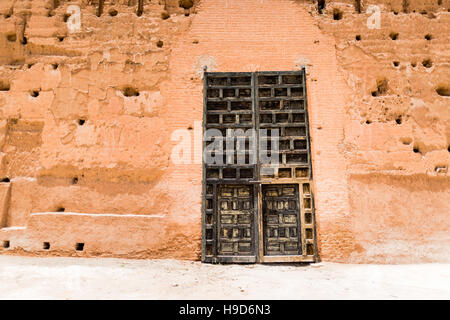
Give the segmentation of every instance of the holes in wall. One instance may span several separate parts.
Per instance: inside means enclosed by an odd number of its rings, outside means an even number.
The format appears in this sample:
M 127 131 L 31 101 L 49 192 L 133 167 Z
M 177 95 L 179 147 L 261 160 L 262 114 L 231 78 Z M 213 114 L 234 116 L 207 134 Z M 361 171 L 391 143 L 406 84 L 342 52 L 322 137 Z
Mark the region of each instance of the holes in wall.
M 395 32 L 391 32 L 389 35 L 390 38 L 395 41 L 396 40 L 398 39 L 399 35 L 399 33 Z
M 9 91 L 10 89 L 10 83 L 8 79 L 3 79 L 1 80 L 0 81 L 0 91 Z
M 402 0 L 402 9 L 403 13 L 408 13 L 409 11 L 409 0 Z
M 73 177 L 72 180 L 71 184 L 72 182 L 72 185 L 74 185 L 78 184 L 78 177 Z
M 426 59 L 422 61 L 422 65 L 426 68 L 430 68 L 434 65 L 433 64 L 431 59 Z
M 192 0 L 179 0 L 179 7 L 182 7 L 184 9 L 190 9 L 194 4 Z
M 361 41 L 361 35 L 356 35 L 355 37 L 356 41 Z
M 123 95 L 126 97 L 140 96 L 139 95 L 139 91 L 137 89 L 130 86 L 126 86 L 122 91 Z
M 399 67 L 400 63 L 399 61 L 393 61 L 394 68 L 395 67 Z
M 377 82 L 377 89 L 376 91 L 372 91 L 372 96 L 375 97 L 383 95 L 387 93 L 388 89 L 388 80 L 383 78 L 384 79 L 378 79 Z
M 6 37 L 9 42 L 16 42 L 17 38 L 16 34 L 14 33 L 9 33 L 11 34 L 7 34 Z
M 343 13 L 340 9 L 336 8 L 334 8 L 333 11 L 333 19 L 336 20 L 341 20 L 343 17 Z
M 50 248 L 50 243 L 48 242 L 43 242 L 43 249 L 45 250 L 49 250 Z
M 413 150 L 414 153 L 418 153 L 421 154 L 421 152 L 418 146 L 416 145 L 414 145 Z
M 53 70 L 54 70 L 58 69 L 59 65 L 58 63 L 53 63 L 52 66 Z
M 431 34 L 427 34 L 427 36 L 426 34 L 424 38 L 428 41 L 432 40 L 433 38 Z
M 402 116 L 400 116 L 395 119 L 396 124 L 400 125 L 401 123 L 402 125 Z
M 326 3 L 325 5 L 325 0 L 318 0 L 318 10 L 319 14 L 322 14 L 324 9 L 325 9 Z
M 361 0 L 355 0 L 355 10 L 357 13 L 361 13 L 362 7 Z
M 448 171 L 448 166 L 446 165 L 436 165 L 434 169 L 434 171 L 438 174 L 446 174 Z
M 0 179 L 0 183 L 9 183 L 10 181 L 9 177 L 4 177 Z
M 39 90 L 33 90 L 31 91 L 30 92 L 30 96 L 34 98 L 38 97 L 39 95 Z
M 159 42 L 158 40 L 156 44 L 158 48 L 162 48 L 164 44 L 162 40 L 159 40 Z
M 57 36 L 57 38 L 58 42 L 62 42 L 65 38 L 64 36 Z
M 76 243 L 75 248 L 76 251 L 83 251 L 84 249 L 84 243 Z
M 402 143 L 402 144 L 406 145 L 410 145 L 412 143 L 412 139 L 409 137 L 401 137 L 400 140 Z
M 117 16 L 118 12 L 116 9 L 112 8 L 108 11 L 108 13 L 111 17 L 112 15 L 112 17 Z
M 436 88 L 436 93 L 441 96 L 450 97 L 450 86 L 440 86 Z
M 161 14 L 161 18 L 164 20 L 168 20 L 166 19 L 170 18 L 170 15 L 167 11 L 163 11 Z
M 411 62 L 411 65 L 414 69 L 417 65 L 417 62 Z
M 10 242 L 9 240 L 5 240 L 2 242 L 2 246 L 5 250 L 6 249 L 10 248 Z
M 54 211 L 57 212 L 65 212 L 65 208 L 60 206 L 61 207 L 56 207 L 58 208 Z
M 372 121 L 368 119 L 364 122 L 367 124 L 371 124 L 372 122 Z
M 66 22 L 67 22 L 69 18 L 71 15 L 72 14 L 66 13 L 63 15 L 63 21 Z
M 85 124 L 86 120 L 84 119 L 78 119 L 77 121 L 78 125 L 83 126 Z
M 24 45 L 26 45 L 28 43 L 28 39 L 25 37 L 23 37 L 22 41 L 21 39 L 21 44 Z

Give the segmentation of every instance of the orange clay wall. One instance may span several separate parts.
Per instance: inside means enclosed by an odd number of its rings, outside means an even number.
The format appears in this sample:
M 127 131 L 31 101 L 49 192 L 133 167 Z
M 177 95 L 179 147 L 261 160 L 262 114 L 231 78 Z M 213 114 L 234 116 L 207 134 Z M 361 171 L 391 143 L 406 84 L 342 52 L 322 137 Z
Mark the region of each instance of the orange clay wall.
M 306 65 L 319 255 L 323 261 L 364 263 L 450 262 L 450 181 L 448 172 L 450 133 L 450 0 L 402 0 L 326 1 L 319 13 L 317 0 L 202 0 L 179 7 L 178 0 L 144 0 L 143 15 L 136 15 L 136 0 L 105 1 L 102 15 L 97 16 L 98 1 L 76 0 L 1 0 L 0 8 L 0 239 L 5 247 L 0 252 L 7 254 L 97 256 L 199 259 L 201 248 L 201 155 L 193 139 L 200 135 L 203 112 L 202 71 L 205 65 L 209 71 L 240 71 L 295 70 Z M 172 150 L 179 142 L 173 133 L 180 129 L 188 133 L 183 146 L 191 149 L 190 162 L 174 164 Z M 69 4 L 81 8 L 81 28 L 72 33 L 67 26 Z M 368 19 L 375 19 L 372 4 L 380 10 L 379 28 L 368 28 Z M 83 251 L 75 251 L 76 243 L 84 243 Z

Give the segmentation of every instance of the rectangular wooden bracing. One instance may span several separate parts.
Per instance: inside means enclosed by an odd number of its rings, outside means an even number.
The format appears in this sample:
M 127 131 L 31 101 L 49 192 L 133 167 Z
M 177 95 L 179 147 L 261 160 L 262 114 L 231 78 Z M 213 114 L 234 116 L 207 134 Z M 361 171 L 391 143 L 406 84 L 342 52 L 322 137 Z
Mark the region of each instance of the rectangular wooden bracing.
M 202 261 L 213 263 L 297 262 L 317 262 L 316 236 L 312 186 L 312 178 L 305 71 L 276 72 L 204 73 L 204 118 L 202 212 Z

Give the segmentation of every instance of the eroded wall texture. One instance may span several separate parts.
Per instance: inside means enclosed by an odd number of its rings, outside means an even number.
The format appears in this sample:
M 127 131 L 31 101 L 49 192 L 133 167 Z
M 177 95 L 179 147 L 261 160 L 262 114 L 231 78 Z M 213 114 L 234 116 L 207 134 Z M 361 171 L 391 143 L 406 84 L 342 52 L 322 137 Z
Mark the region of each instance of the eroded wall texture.
M 306 65 L 313 166 L 318 245 L 322 261 L 386 263 L 450 262 L 450 190 L 448 169 L 450 145 L 450 0 L 343 0 L 339 1 L 279 0 L 204 0 L 198 1 L 144 0 L 142 15 L 135 0 L 106 0 L 100 13 L 98 0 L 1 0 L 0 5 L 0 140 L 1 155 L 0 212 L 0 239 L 4 247 L 0 252 L 36 255 L 61 255 L 199 259 L 201 248 L 201 153 L 194 141 L 200 136 L 203 111 L 203 68 L 213 71 L 261 71 L 296 70 Z M 72 33 L 68 26 L 72 21 L 66 9 L 75 4 L 81 9 L 81 28 Z M 173 148 L 180 145 L 180 135 L 186 149 L 191 150 L 185 163 L 173 163 Z M 76 250 L 78 244 L 84 244 L 82 250 Z

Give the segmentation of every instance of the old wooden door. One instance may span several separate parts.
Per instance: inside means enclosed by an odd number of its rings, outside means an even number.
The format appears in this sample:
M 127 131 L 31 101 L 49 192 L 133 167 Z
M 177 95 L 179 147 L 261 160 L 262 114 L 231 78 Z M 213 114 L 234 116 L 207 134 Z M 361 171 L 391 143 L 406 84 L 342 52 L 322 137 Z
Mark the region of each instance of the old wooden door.
M 305 71 L 297 71 L 242 73 L 204 73 L 204 135 L 202 230 L 202 261 L 217 263 L 292 262 L 315 262 L 317 258 L 309 133 L 306 92 Z

